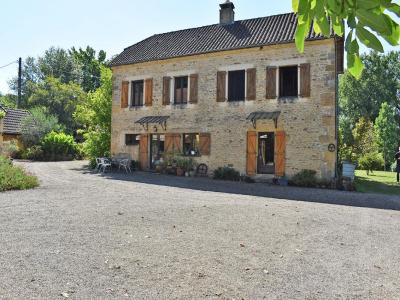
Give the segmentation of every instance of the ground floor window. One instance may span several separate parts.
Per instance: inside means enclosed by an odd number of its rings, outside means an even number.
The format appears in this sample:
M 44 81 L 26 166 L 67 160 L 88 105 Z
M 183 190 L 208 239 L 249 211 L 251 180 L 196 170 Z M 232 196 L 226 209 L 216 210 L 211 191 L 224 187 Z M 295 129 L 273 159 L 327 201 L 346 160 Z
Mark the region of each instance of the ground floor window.
M 136 134 L 126 134 L 125 137 L 125 145 L 130 146 L 134 145 L 138 145 L 140 140 L 140 135 Z
M 183 137 L 183 154 L 186 156 L 198 156 L 200 155 L 199 146 L 200 138 L 198 133 L 192 133 L 188 134 L 184 134 Z

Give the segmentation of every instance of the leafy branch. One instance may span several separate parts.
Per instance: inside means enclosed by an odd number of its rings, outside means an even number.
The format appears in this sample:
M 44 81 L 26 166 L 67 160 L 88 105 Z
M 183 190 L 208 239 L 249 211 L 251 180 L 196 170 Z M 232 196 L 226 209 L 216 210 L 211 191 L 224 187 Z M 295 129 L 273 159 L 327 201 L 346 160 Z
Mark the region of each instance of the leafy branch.
M 298 15 L 298 22 L 295 37 L 296 46 L 300 53 L 304 52 L 304 44 L 309 32 L 312 23 L 315 33 L 329 37 L 333 34 L 343 37 L 345 33 L 345 28 L 344 24 L 345 20 L 350 30 L 346 38 L 345 47 L 347 54 L 347 66 L 350 73 L 358 79 L 360 79 L 364 66 L 360 56 L 359 46 L 361 42 L 367 47 L 382 53 L 384 50 L 382 44 L 378 38 L 380 37 L 387 41 L 390 45 L 395 46 L 399 45 L 400 41 L 400 25 L 387 13 L 392 13 L 400 18 L 400 6 L 391 0 L 292 0 L 293 9 Z

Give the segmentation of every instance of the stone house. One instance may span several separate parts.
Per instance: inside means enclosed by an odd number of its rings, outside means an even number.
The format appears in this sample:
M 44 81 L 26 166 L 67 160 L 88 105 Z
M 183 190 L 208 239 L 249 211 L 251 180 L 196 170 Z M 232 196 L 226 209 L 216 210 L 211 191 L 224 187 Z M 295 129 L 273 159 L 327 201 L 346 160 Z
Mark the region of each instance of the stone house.
M 239 21 L 234 20 L 234 4 L 228 1 L 220 5 L 220 20 L 219 24 L 154 35 L 127 48 L 111 62 L 113 75 L 112 134 L 111 151 L 113 155 L 120 153 L 129 153 L 132 159 L 138 160 L 142 169 L 151 170 L 165 153 L 176 152 L 195 157 L 197 162 L 207 164 L 210 171 L 222 166 L 231 166 L 248 176 L 292 176 L 303 169 L 317 170 L 318 176 L 329 179 L 335 176 L 337 157 L 337 97 L 338 75 L 343 69 L 343 39 L 332 35 L 329 39 L 315 33 L 311 28 L 307 38 L 304 53 L 299 53 L 293 43 L 297 20 L 295 14 L 291 13 Z
M 10 142 L 14 141 L 18 146 L 22 146 L 20 139 L 21 133 L 21 122 L 29 113 L 28 111 L 20 109 L 15 109 L 4 107 L 0 105 L 0 112 L 4 113 L 4 118 L 0 118 L 0 149 L 4 145 Z

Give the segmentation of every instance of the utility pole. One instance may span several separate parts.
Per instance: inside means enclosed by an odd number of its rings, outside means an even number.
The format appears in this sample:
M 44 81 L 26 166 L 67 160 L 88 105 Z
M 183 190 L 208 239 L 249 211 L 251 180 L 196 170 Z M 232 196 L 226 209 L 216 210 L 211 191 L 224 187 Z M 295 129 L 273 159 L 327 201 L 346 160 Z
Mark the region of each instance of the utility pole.
M 19 66 L 18 67 L 18 96 L 16 105 L 18 109 L 21 102 L 21 92 L 22 86 L 21 88 L 22 82 L 22 58 L 20 57 L 18 61 Z

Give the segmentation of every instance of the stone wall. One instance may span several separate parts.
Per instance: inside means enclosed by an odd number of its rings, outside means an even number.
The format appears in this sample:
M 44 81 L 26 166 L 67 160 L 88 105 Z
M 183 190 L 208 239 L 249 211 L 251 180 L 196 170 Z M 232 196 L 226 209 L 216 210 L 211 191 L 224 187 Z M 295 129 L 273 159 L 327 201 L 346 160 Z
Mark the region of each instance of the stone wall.
M 124 137 L 125 133 L 152 133 L 155 129 L 150 125 L 148 131 L 134 122 L 143 117 L 153 115 L 166 115 L 171 117 L 167 123 L 167 132 L 176 133 L 188 133 L 207 132 L 211 133 L 211 154 L 196 159 L 200 162 L 205 162 L 212 169 L 229 164 L 244 174 L 246 170 L 246 133 L 250 130 L 274 132 L 283 129 L 286 133 L 286 173 L 289 177 L 303 169 L 315 169 L 320 177 L 332 178 L 335 173 L 336 152 L 328 152 L 328 144 L 336 144 L 335 133 L 335 93 L 336 89 L 335 56 L 334 39 L 306 42 L 305 52 L 300 55 L 293 44 L 285 44 L 222 52 L 136 64 L 132 65 L 113 67 L 112 153 L 130 153 L 133 159 L 138 159 L 138 146 L 125 146 Z M 266 99 L 266 66 L 296 65 L 309 62 L 311 66 L 311 97 L 290 99 Z M 255 101 L 247 101 L 236 103 L 216 102 L 217 71 L 236 68 L 257 68 L 257 96 Z M 163 76 L 173 76 L 193 74 L 199 74 L 198 91 L 198 104 L 189 104 L 184 106 L 162 105 L 162 90 Z M 148 107 L 120 109 L 120 105 L 122 80 L 153 78 L 153 105 Z M 246 118 L 253 111 L 281 111 L 277 130 L 272 120 L 258 121 L 256 130 Z M 165 132 L 159 125 L 156 133 Z

